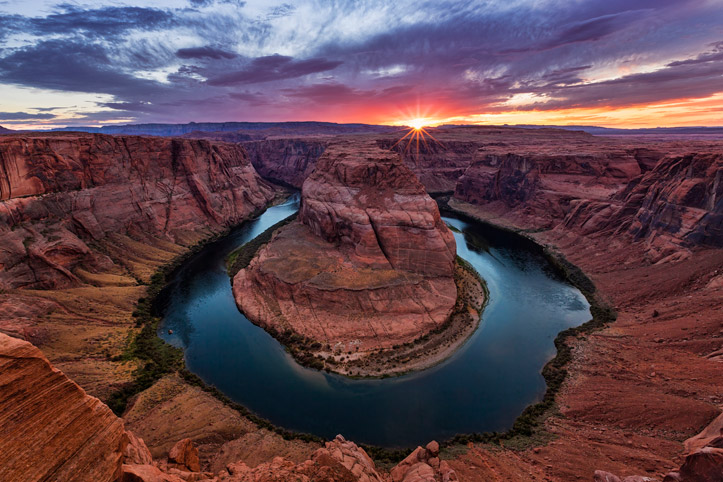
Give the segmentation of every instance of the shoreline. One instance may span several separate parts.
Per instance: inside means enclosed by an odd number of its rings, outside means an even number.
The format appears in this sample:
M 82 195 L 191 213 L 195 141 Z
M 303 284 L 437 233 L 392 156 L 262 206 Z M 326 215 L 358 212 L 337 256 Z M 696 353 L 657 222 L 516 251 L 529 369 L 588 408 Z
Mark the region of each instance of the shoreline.
M 334 352 L 327 344 L 290 331 L 280 332 L 271 327 L 255 323 L 247 317 L 250 322 L 259 326 L 280 343 L 296 362 L 305 367 L 356 379 L 368 379 L 396 377 L 433 367 L 445 361 L 467 342 L 479 326 L 483 311 L 489 299 L 489 293 L 484 280 L 471 265 L 456 255 L 454 279 L 457 287 L 457 301 L 447 320 L 436 328 L 410 341 L 392 348 L 350 353 Z M 262 247 L 270 241 L 275 231 L 287 225 L 296 218 L 296 213 L 272 226 L 252 240 L 230 253 L 225 260 L 231 285 L 236 274 L 242 269 L 246 268 Z
M 489 301 L 489 294 L 484 279 L 465 261 L 458 256 L 455 268 L 455 280 L 458 290 L 457 303 L 447 321 L 437 328 L 419 337 L 396 348 L 362 353 L 348 362 L 341 364 L 337 361 L 333 364 L 329 363 L 329 357 L 339 357 L 327 352 L 325 362 L 335 368 L 328 371 L 345 376 L 359 379 L 396 377 L 424 370 L 443 363 L 465 344 L 478 329 L 484 309 Z
M 535 438 L 543 438 L 546 431 L 543 425 L 546 419 L 556 410 L 558 393 L 569 376 L 568 370 L 572 357 L 572 343 L 594 332 L 602 330 L 617 319 L 617 312 L 607 301 L 602 299 L 594 283 L 578 266 L 570 262 L 560 253 L 545 245 L 528 235 L 525 231 L 507 226 L 493 223 L 483 218 L 476 216 L 472 210 L 468 210 L 456 200 L 452 207 L 446 198 L 438 198 L 437 202 L 440 207 L 440 211 L 496 229 L 504 233 L 517 236 L 529 242 L 550 264 L 564 280 L 579 290 L 590 304 L 591 319 L 576 327 L 569 328 L 558 333 L 554 340 L 556 351 L 555 356 L 546 363 L 541 371 L 547 387 L 541 401 L 527 406 L 515 420 L 511 428 L 503 432 L 492 432 L 459 434 L 452 438 L 441 443 L 442 447 L 451 447 L 457 445 L 471 443 L 482 443 L 498 445 L 515 440 L 523 446 L 537 446 Z

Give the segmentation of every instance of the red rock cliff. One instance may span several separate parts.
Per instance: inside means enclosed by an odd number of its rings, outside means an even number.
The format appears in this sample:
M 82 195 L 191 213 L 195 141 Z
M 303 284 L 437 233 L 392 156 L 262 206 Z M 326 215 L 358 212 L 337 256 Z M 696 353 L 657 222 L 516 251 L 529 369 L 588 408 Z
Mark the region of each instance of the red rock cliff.
M 363 351 L 410 341 L 446 322 L 456 301 L 456 288 L 453 277 L 456 248 L 453 236 L 441 220 L 436 204 L 426 194 L 422 186 L 396 155 L 368 143 L 342 143 L 329 147 L 304 185 L 299 220 L 279 230 L 269 244 L 262 248 L 250 265 L 234 277 L 234 294 L 238 305 L 253 322 L 280 332 L 290 330 L 318 341 Z
M 30 134 L 0 137 L 0 227 L 4 249 L 0 254 L 0 288 L 75 286 L 79 281 L 74 272 L 79 267 L 88 271 L 109 270 L 115 262 L 96 248 L 107 236 L 123 234 L 138 239 L 153 237 L 181 244 L 190 244 L 204 236 L 241 221 L 255 210 L 264 206 L 273 196 L 273 189 L 258 176 L 242 148 L 238 146 L 201 140 L 79 134 Z
M 252 163 L 261 176 L 276 182 L 280 182 L 300 189 L 305 179 L 314 169 L 316 163 L 328 145 L 329 141 L 312 139 L 282 139 L 247 142 L 243 144 Z
M 454 238 L 441 219 L 435 202 L 427 195 L 423 186 L 395 153 L 350 144 L 346 146 L 335 146 L 318 162 L 316 170 L 304 183 L 300 221 L 309 227 L 314 234 L 353 252 L 356 257 L 376 267 L 386 267 L 431 276 L 452 276 L 456 250 Z

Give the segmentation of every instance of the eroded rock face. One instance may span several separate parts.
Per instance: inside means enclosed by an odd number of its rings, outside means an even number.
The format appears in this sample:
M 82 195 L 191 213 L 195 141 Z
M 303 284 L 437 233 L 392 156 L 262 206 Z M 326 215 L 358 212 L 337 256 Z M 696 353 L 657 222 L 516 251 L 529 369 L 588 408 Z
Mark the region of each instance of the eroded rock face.
M 454 238 L 441 219 L 436 204 L 426 193 L 423 186 L 394 153 L 382 151 L 373 146 L 348 143 L 328 148 L 328 153 L 319 162 L 315 171 L 304 183 L 302 203 L 299 218 L 314 234 L 350 252 L 358 261 L 373 267 L 388 268 L 431 276 L 452 276 L 456 251 Z
M 531 154 L 489 154 L 469 167 L 456 185 L 455 198 L 477 205 L 496 203 L 506 210 L 517 210 L 528 217 L 536 226 L 548 228 L 558 225 L 573 208 L 578 200 L 604 202 L 627 185 L 630 180 L 642 172 L 638 162 L 631 153 L 622 152 L 566 155 Z
M 0 480 L 17 481 L 50 480 L 112 482 L 119 477 L 125 449 L 129 439 L 125 434 L 122 420 L 115 416 L 110 409 L 96 398 L 88 396 L 81 388 L 52 366 L 37 348 L 26 342 L 0 334 Z
M 280 139 L 249 142 L 243 143 L 253 165 L 262 177 L 289 185 L 300 189 L 308 175 L 313 171 L 317 161 L 324 152 L 330 141 L 318 140 L 313 139 Z
M 445 322 L 456 302 L 456 290 L 453 277 L 456 248 L 453 236 L 442 221 L 435 202 L 427 196 L 422 186 L 394 153 L 380 150 L 375 144 L 344 143 L 329 147 L 312 175 L 304 183 L 299 220 L 279 230 L 270 243 L 260 250 L 255 259 L 234 277 L 234 295 L 241 310 L 254 322 L 278 332 L 289 330 L 330 345 L 362 351 L 411 341 Z
M 272 199 L 274 190 L 258 176 L 241 147 L 202 140 L 71 134 L 25 134 L 0 138 L 0 231 L 4 248 L 0 254 L 0 288 L 54 288 L 80 285 L 77 269 L 92 273 L 120 271 L 111 253 L 96 249 L 109 236 L 125 235 L 143 241 L 151 237 L 180 244 L 191 244 L 204 236 L 241 221 Z
M 471 165 L 457 184 L 455 198 L 508 216 L 512 213 L 534 226 L 547 229 L 559 227 L 585 235 L 629 235 L 636 241 L 645 241 L 650 258 L 654 261 L 683 256 L 686 248 L 698 246 L 723 247 L 723 154 L 707 153 L 665 157 L 651 169 L 644 152 L 635 158 L 636 150 L 617 156 L 609 153 L 589 157 L 573 156 L 523 156 L 512 154 L 501 156 L 491 155 Z
M 723 246 L 723 154 L 693 154 L 685 156 L 665 158 L 652 170 L 631 184 L 621 196 L 625 202 L 615 218 L 636 239 L 646 239 L 652 244 L 665 242 L 690 246 L 702 245 L 719 248 Z

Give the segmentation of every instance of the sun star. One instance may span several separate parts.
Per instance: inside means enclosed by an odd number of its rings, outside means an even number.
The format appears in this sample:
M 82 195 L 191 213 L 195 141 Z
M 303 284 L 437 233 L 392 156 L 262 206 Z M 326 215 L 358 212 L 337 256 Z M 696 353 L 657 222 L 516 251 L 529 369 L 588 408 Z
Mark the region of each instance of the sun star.
M 421 118 L 417 118 L 409 121 L 409 126 L 416 130 L 421 130 L 424 128 L 426 124 L 425 119 Z

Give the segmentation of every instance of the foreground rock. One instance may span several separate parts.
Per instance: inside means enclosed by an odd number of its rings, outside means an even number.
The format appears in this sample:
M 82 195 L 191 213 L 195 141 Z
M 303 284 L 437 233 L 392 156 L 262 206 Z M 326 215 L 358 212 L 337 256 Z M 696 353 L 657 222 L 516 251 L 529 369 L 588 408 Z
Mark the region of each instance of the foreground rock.
M 46 480 L 111 482 L 119 478 L 124 449 L 128 443 L 122 421 L 113 414 L 109 408 L 97 399 L 89 396 L 77 385 L 52 366 L 37 348 L 26 342 L 0 334 L 0 481 L 25 481 Z
M 200 471 L 200 467 L 199 454 L 198 450 L 193 443 L 191 439 L 187 438 L 176 443 L 169 453 L 168 457 L 169 461 L 179 465 L 189 471 L 196 472 Z
M 454 276 L 456 247 L 453 236 L 441 219 L 436 204 L 425 192 L 423 187 L 396 154 L 380 150 L 376 145 L 348 142 L 328 147 L 311 176 L 304 182 L 299 219 L 278 231 L 270 243 L 261 249 L 246 269 L 241 270 L 234 278 L 234 295 L 241 310 L 254 322 L 277 334 L 288 331 L 327 346 L 326 350 L 356 354 L 409 342 L 445 323 L 458 299 Z
M 439 445 L 436 441 L 432 441 L 424 448 L 418 447 L 406 458 L 390 471 L 392 482 L 433 482 L 440 481 L 445 482 L 458 481 L 455 471 L 451 469 L 446 461 L 440 461 L 439 456 Z

